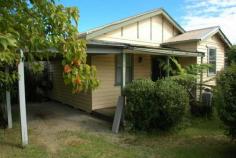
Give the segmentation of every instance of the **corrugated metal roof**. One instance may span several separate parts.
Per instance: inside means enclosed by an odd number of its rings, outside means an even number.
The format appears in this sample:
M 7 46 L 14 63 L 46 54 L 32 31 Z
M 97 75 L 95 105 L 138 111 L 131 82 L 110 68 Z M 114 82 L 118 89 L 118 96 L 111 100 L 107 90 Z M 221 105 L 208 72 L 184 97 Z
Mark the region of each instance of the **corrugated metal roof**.
M 219 28 L 218 26 L 217 26 L 213 26 L 215 27 L 212 27 L 200 29 L 188 31 L 180 35 L 174 37 L 164 42 L 165 44 L 170 43 L 175 43 L 187 41 L 201 40 L 203 39 L 212 33 L 220 29 Z

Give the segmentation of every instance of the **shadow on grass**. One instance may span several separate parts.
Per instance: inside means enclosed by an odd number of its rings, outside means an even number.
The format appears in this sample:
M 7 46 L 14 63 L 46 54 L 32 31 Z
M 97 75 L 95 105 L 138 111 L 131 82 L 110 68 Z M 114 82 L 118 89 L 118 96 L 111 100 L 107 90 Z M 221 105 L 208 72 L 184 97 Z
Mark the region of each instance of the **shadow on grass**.
M 0 145 L 5 146 L 17 148 L 22 148 L 23 150 L 23 148 L 20 144 L 9 142 L 4 141 L 0 141 Z
M 232 144 L 217 144 L 213 145 L 207 144 L 194 144 L 190 145 L 182 145 L 164 149 L 160 150 L 160 153 L 161 157 L 170 158 L 235 158 L 236 156 L 236 146 Z

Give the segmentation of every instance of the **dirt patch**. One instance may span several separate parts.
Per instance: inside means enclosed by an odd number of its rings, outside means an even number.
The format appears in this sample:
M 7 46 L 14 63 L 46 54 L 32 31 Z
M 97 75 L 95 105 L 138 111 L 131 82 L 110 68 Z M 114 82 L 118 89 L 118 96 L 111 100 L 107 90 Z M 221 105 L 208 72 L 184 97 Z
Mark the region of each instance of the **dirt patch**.
M 100 133 L 111 133 L 110 131 L 111 123 L 95 118 L 88 114 L 79 110 L 69 107 L 69 106 L 54 102 L 45 102 L 47 103 L 29 104 L 28 107 L 28 113 L 29 127 L 33 132 L 36 136 L 37 140 L 34 140 L 38 143 L 46 147 L 50 152 L 55 153 L 60 150 L 60 146 L 64 144 L 72 146 L 78 146 L 86 142 L 81 139 L 77 137 L 72 136 L 65 139 L 58 139 L 58 133 L 68 130 L 72 131 L 76 131 L 85 130 L 89 132 L 95 133 L 99 132 Z M 33 134 L 32 137 L 36 138 Z
M 74 136 L 70 137 L 66 139 L 65 138 L 64 144 L 70 146 L 77 147 L 84 144 L 88 143 L 88 142 L 84 140 Z

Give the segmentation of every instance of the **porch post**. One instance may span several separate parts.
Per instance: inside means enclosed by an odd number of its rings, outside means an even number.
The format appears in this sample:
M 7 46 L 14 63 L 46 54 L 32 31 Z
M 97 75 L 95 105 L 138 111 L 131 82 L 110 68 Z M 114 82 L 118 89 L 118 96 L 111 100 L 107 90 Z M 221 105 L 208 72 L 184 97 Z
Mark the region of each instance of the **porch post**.
M 169 73 L 170 65 L 169 60 L 169 56 L 167 56 L 167 64 L 168 68 L 167 73 L 167 77 L 169 77 Z
M 119 131 L 120 123 L 124 121 L 124 113 L 125 97 L 123 96 L 123 92 L 126 82 L 126 56 L 125 52 L 122 52 L 121 56 L 122 64 L 122 69 L 121 76 L 122 74 L 121 81 L 121 95 L 118 99 L 116 110 L 113 122 L 112 128 L 112 132 L 114 133 L 118 133 Z
M 24 51 L 20 50 L 20 63 L 18 65 L 18 70 L 19 78 L 18 82 L 19 94 L 20 113 L 21 129 L 22 145 L 23 147 L 27 145 L 28 143 L 28 137 L 27 124 L 26 109 L 25 92 L 25 87 L 24 70 L 23 52 Z
M 10 92 L 8 89 L 6 92 L 6 100 L 7 114 L 8 128 L 12 128 L 12 116 L 11 105 L 11 101 Z M 5 71 L 7 72 L 5 73 L 9 73 L 9 67 L 6 67 Z
M 122 53 L 122 86 L 121 84 L 122 92 L 123 94 L 123 90 L 126 84 L 126 55 L 123 51 Z
M 121 110 L 122 114 L 121 115 L 121 123 L 124 124 L 125 116 L 124 118 L 125 113 L 124 115 L 125 102 L 124 89 L 126 85 L 126 54 L 123 50 L 122 55 L 122 82 L 121 93 L 122 97 L 121 98 L 121 105 L 122 103 Z

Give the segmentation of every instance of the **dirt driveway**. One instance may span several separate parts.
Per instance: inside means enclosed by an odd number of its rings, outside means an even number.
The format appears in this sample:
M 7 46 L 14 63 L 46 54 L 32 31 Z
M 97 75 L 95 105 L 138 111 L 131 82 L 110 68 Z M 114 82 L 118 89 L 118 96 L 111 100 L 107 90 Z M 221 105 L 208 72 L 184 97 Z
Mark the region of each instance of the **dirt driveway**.
M 73 131 L 77 131 L 81 130 L 90 132 L 94 133 L 105 134 L 111 134 L 111 123 L 99 119 L 77 109 L 75 109 L 67 105 L 62 104 L 57 102 L 45 102 L 41 103 L 36 103 L 28 104 L 27 107 L 28 124 L 29 128 L 29 134 L 33 130 L 34 135 L 36 134 L 37 136 L 32 138 L 37 138 L 37 140 L 33 140 L 43 145 L 43 146 L 47 146 L 50 151 L 55 152 L 59 148 L 57 140 L 57 134 L 66 130 Z

